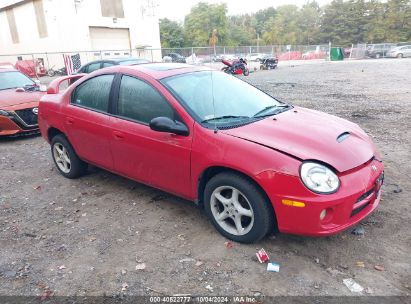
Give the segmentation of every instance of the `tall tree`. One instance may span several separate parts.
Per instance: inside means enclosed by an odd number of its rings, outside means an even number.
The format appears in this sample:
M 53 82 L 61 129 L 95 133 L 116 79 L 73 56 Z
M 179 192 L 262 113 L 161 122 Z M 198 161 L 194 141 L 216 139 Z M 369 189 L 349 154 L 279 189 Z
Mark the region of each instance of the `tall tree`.
M 256 44 L 256 31 L 252 24 L 253 22 L 253 18 L 251 15 L 245 14 L 247 15 L 230 16 L 229 19 L 228 34 L 228 38 L 227 45 L 230 46 L 249 45 Z
M 296 44 L 299 40 L 300 35 L 301 37 L 301 31 L 298 25 L 298 18 L 299 10 L 297 6 L 293 5 L 284 5 L 278 7 L 276 11 L 276 15 L 270 18 L 267 22 L 267 31 L 263 33 L 263 40 L 268 44 Z
M 172 21 L 166 18 L 162 19 L 160 19 L 160 34 L 161 46 L 164 48 L 176 48 L 184 46 L 183 26 L 178 23 L 174 21 Z
M 387 31 L 387 38 L 392 41 L 406 41 L 411 40 L 411 0 L 389 0 L 387 3 L 387 11 L 386 15 Z
M 226 4 L 211 4 L 200 2 L 192 8 L 190 13 L 185 17 L 184 30 L 185 44 L 191 46 L 207 46 L 214 30 L 217 30 L 219 44 L 223 44 L 227 41 L 228 21 L 226 14 L 227 10 Z
M 260 42 L 268 44 L 315 44 L 333 42 L 334 45 L 348 46 L 352 43 L 371 43 L 411 41 L 411 0 L 335 0 L 321 8 L 315 0 L 308 0 L 308 2 L 300 8 L 293 5 L 284 5 L 277 8 L 269 7 L 252 14 L 239 15 L 227 17 L 227 8 L 225 4 L 210 4 L 202 2 L 193 7 L 190 13 L 186 16 L 184 26 L 167 19 L 160 20 L 161 39 L 163 47 L 179 47 L 183 45 L 190 46 L 226 45 L 231 46 L 254 45 Z
M 301 35 L 298 44 L 311 44 L 318 43 L 320 40 L 319 36 L 320 30 L 320 23 L 321 19 L 322 11 L 319 5 L 316 1 L 311 1 L 313 2 L 308 2 L 304 4 L 299 12 L 298 21 L 298 26 L 300 27 Z
M 254 28 L 256 33 L 260 36 L 269 29 L 269 25 L 268 20 L 269 22 L 270 18 L 274 18 L 276 14 L 276 9 L 273 7 L 268 7 L 268 8 L 260 10 L 253 15 L 253 20 L 252 25 Z

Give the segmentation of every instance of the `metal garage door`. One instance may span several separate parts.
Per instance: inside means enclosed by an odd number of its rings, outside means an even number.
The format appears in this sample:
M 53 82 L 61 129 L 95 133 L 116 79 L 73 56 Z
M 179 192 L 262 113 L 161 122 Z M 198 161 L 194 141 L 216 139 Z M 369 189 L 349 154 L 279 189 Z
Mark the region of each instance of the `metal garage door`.
M 97 51 L 104 50 L 130 50 L 130 42 L 129 29 L 116 29 L 100 27 L 90 27 L 90 37 L 92 49 Z

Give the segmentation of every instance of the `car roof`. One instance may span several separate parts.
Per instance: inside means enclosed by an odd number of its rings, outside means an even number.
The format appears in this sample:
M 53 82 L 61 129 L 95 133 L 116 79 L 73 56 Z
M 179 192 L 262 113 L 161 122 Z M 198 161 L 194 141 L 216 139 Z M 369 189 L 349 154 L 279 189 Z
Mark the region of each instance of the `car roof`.
M 119 57 L 117 58 L 105 58 L 92 61 L 86 63 L 85 65 L 94 64 L 92 63 L 97 63 L 105 61 L 118 62 L 129 61 L 134 60 L 138 61 L 139 60 L 148 60 L 143 58 L 127 57 Z
M 119 67 L 121 72 L 134 71 L 138 71 L 159 80 L 168 77 L 188 73 L 203 71 L 209 71 L 213 69 L 207 67 L 176 63 L 148 63 L 143 65 L 123 66 Z
M 0 73 L 3 72 L 18 72 L 18 70 L 16 69 L 10 68 L 6 67 L 8 68 L 2 68 L 0 65 Z

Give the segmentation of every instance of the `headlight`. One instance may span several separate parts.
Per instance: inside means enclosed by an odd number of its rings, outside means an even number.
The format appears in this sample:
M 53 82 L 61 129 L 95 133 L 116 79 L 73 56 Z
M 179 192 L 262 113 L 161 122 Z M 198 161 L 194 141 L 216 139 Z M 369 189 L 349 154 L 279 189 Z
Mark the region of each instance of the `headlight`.
M 325 166 L 321 164 L 313 162 L 304 162 L 301 166 L 300 171 L 300 175 L 301 179 L 306 187 L 311 190 L 318 193 L 324 194 L 328 194 L 333 193 L 338 190 L 340 183 L 338 178 L 336 174 L 332 170 Z
M 10 116 L 11 114 L 9 112 L 2 110 L 0 110 L 0 115 L 3 116 Z

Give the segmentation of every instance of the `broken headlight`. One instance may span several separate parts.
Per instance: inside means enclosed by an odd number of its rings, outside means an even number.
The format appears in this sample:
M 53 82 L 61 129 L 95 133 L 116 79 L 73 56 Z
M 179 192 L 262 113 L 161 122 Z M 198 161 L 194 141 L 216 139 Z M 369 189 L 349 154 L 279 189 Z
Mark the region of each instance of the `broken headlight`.
M 308 161 L 302 164 L 300 168 L 300 175 L 301 179 L 306 187 L 312 191 L 317 193 L 324 194 L 330 194 L 336 192 L 340 186 L 340 182 L 338 177 L 331 169 L 326 166 L 319 163 Z

